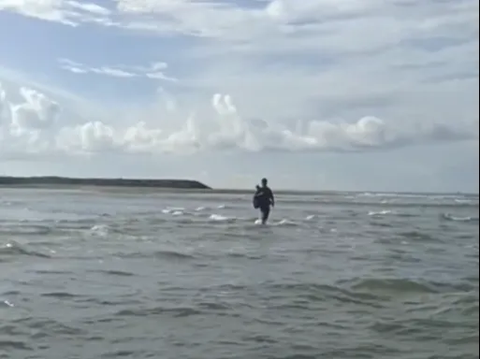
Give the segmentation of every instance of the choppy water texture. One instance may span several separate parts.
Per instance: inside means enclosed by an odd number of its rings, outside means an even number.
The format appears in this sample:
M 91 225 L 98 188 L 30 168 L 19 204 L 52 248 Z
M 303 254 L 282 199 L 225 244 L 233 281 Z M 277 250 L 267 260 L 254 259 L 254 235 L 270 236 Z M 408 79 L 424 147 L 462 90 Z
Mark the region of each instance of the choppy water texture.
M 269 226 L 255 225 L 257 215 L 251 207 L 250 194 L 186 194 L 143 192 L 131 193 L 79 190 L 1 189 L 0 196 L 0 358 L 21 359 L 159 358 L 164 359 L 243 358 L 301 359 L 314 358 L 403 358 L 407 359 L 478 358 L 479 323 L 478 252 L 478 197 L 374 194 L 280 195 Z

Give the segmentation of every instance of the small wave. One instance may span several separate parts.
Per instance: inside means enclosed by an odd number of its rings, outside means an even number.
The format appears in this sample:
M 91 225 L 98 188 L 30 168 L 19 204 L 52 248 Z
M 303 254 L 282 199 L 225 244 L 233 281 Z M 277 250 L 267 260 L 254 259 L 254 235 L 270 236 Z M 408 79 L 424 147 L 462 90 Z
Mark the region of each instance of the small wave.
M 113 276 L 128 277 L 135 276 L 135 274 L 131 272 L 124 271 L 118 270 L 95 270 L 91 272 L 93 272 L 100 273 Z
M 295 222 L 291 220 L 287 219 L 283 219 L 277 222 L 275 222 L 271 225 L 282 226 L 298 226 L 298 223 Z
M 108 225 L 104 224 L 100 224 L 98 225 L 94 225 L 94 226 L 90 228 L 91 233 L 95 235 L 102 236 L 102 237 L 106 236 L 110 233 L 111 229 Z
M 12 256 L 12 257 L 24 255 L 22 256 L 30 256 L 44 258 L 50 258 L 52 257 L 48 255 L 37 251 L 35 251 L 28 249 L 21 245 L 15 242 L 11 242 L 6 244 L 2 246 L 0 246 L 0 258 L 4 256 Z
M 118 312 L 114 315 L 123 317 L 126 316 L 140 317 L 141 318 L 150 317 L 156 315 L 160 315 L 169 314 L 175 317 L 187 317 L 201 314 L 201 311 L 191 307 L 175 307 L 171 308 L 165 307 L 153 307 L 155 308 L 137 309 L 125 309 Z
M 425 233 L 417 231 L 408 231 L 410 232 L 406 232 L 400 233 L 400 237 L 401 236 L 408 239 L 409 240 L 417 241 L 434 242 L 439 240 L 426 233 Z
M 162 250 L 154 252 L 154 256 L 158 258 L 177 259 L 191 259 L 195 258 L 195 256 L 190 254 L 177 251 L 173 250 Z
M 3 226 L 0 230 L 0 235 L 20 235 L 24 236 L 29 235 L 46 235 L 52 232 L 52 228 L 48 226 L 23 224 L 21 225 L 7 226 Z
M 37 340 L 49 337 L 57 337 L 60 335 L 71 335 L 75 336 L 88 334 L 86 330 L 70 326 L 67 325 L 53 319 L 26 319 L 25 321 L 28 326 L 32 331 L 32 339 Z
M 186 210 L 185 208 L 181 207 L 168 207 L 162 210 L 163 215 L 164 214 L 182 213 Z
M 45 293 L 42 293 L 41 296 L 44 297 L 58 298 L 61 299 L 74 298 L 78 297 L 78 295 L 68 292 L 49 292 Z
M 472 222 L 477 223 L 479 222 L 479 218 L 471 217 L 457 217 L 447 213 L 441 215 L 441 219 L 449 221 L 462 222 Z
M 394 214 L 394 212 L 390 210 L 385 210 L 381 211 L 372 211 L 368 212 L 368 215 L 371 216 L 381 216 L 385 215 Z
M 8 307 L 13 308 L 14 306 L 14 304 L 13 304 L 7 300 L 2 300 L 1 302 L 0 300 L 0 304 L 2 304 Z
M 237 218 L 235 217 L 229 217 L 217 214 L 211 214 L 209 218 L 210 221 L 219 222 L 233 222 L 237 220 Z
M 478 200 L 466 199 L 454 199 L 454 202 L 461 204 L 478 204 Z
M 303 308 L 305 309 L 309 308 L 312 303 L 327 299 L 332 299 L 341 303 L 354 303 L 359 305 L 363 305 L 371 307 L 380 308 L 381 306 L 380 301 L 383 297 L 376 294 L 361 292 L 344 288 L 337 285 L 332 285 L 313 283 L 275 283 L 266 285 L 266 287 L 275 290 L 284 290 L 294 292 L 297 299 L 295 302 L 281 305 L 284 309 L 287 307 Z
M 400 279 L 386 278 L 372 278 L 368 279 L 357 279 L 352 282 L 351 288 L 360 291 L 367 291 L 370 293 L 380 292 L 379 293 L 394 295 L 407 294 L 433 294 L 454 291 L 467 291 L 473 289 L 471 285 L 462 283 L 456 284 L 449 283 L 451 284 L 430 281 L 428 282 L 404 278 Z
M 0 340 L 0 346 L 2 349 L 7 351 L 16 350 L 33 351 L 34 349 L 28 345 L 29 344 L 23 341 L 5 340 Z
M 437 293 L 437 290 L 428 285 L 414 281 L 406 279 L 363 279 L 357 281 L 357 283 L 353 284 L 352 288 L 356 290 L 365 290 L 369 292 L 373 292 L 394 293 L 404 293 L 402 294 L 411 293 Z
M 174 250 L 170 250 L 164 249 L 166 250 L 160 250 L 153 252 L 145 253 L 141 252 L 125 253 L 117 253 L 116 256 L 122 258 L 146 258 L 151 257 L 159 259 L 165 259 L 169 260 L 174 259 L 182 259 L 180 260 L 194 259 L 195 257 L 194 255 L 187 253 L 181 252 Z

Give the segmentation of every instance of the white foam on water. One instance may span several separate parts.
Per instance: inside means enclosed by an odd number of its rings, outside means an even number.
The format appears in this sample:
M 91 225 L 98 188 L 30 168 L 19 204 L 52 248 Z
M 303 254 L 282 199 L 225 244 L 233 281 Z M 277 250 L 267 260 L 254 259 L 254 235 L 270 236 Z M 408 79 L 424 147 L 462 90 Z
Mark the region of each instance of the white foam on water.
M 14 307 L 14 305 L 7 300 L 4 300 L 3 302 L 6 306 L 10 307 Z
M 222 222 L 230 221 L 235 220 L 235 218 L 224 216 L 217 214 L 211 214 L 209 218 L 209 220 L 213 221 Z
M 367 214 L 370 216 L 378 216 L 383 215 L 392 214 L 394 213 L 390 210 L 384 210 L 382 211 L 371 211 Z
M 458 217 L 454 216 L 449 213 L 444 213 L 446 214 L 441 215 L 441 219 L 442 218 L 446 220 L 458 222 L 478 222 L 479 218 L 477 217 L 475 217 L 477 218 L 468 216 L 466 217 Z
M 90 230 L 92 234 L 101 236 L 103 237 L 108 235 L 109 233 L 109 226 L 105 224 L 101 224 L 97 225 L 94 225 Z
M 291 220 L 287 219 L 283 219 L 275 223 L 275 225 L 280 226 L 293 226 L 297 225 L 297 223 Z

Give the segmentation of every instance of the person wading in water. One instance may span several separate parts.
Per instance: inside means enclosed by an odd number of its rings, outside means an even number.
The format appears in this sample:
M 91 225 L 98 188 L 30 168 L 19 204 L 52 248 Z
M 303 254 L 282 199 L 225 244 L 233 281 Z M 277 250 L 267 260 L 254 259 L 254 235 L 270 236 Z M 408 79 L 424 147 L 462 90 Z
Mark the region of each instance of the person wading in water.
M 254 196 L 253 203 L 254 208 L 260 209 L 261 214 L 261 218 L 262 224 L 266 224 L 269 217 L 270 211 L 270 206 L 274 207 L 275 203 L 274 196 L 272 191 L 267 185 L 268 182 L 266 178 L 263 178 L 261 182 L 262 186 L 261 187 L 257 185 L 257 189 Z

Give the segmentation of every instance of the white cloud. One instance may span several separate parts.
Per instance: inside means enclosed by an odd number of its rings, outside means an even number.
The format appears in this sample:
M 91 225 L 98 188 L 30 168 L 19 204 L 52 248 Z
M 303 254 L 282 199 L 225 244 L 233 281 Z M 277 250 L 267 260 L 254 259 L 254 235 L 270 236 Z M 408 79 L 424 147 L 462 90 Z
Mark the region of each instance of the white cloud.
M 11 103 L 9 94 L 0 90 L 2 117 L 0 130 L 3 154 L 24 153 L 63 154 L 68 155 L 89 154 L 106 152 L 159 154 L 163 153 L 186 154 L 227 150 L 235 150 L 251 152 L 264 151 L 361 151 L 392 147 L 400 147 L 418 143 L 448 141 L 478 140 L 478 131 L 474 131 L 478 123 L 459 123 L 455 126 L 447 124 L 422 122 L 413 127 L 409 125 L 395 126 L 391 123 L 375 117 L 364 117 L 353 123 L 315 120 L 308 123 L 303 131 L 297 131 L 278 124 L 265 121 L 252 121 L 243 117 L 228 95 L 215 94 L 212 98 L 213 117 L 198 118 L 192 115 L 180 126 L 173 130 L 152 126 L 154 114 L 149 121 L 132 119 L 127 126 L 115 126 L 115 122 L 88 121 L 72 125 L 61 117 L 61 109 L 57 102 L 35 90 L 23 87 L 18 90 L 22 102 Z
M 111 13 L 109 10 L 94 3 L 89 3 L 65 0 L 0 0 L 0 10 L 11 11 L 30 17 L 37 18 L 42 20 L 58 22 L 70 26 L 77 26 L 83 22 L 88 22 L 103 23 L 105 26 L 110 24 L 108 17 Z
M 177 79 L 167 76 L 164 72 L 168 67 L 167 63 L 159 62 L 154 62 L 147 66 L 132 66 L 122 65 L 110 66 L 92 67 L 67 59 L 58 59 L 62 69 L 78 74 L 86 74 L 90 73 L 112 77 L 125 78 L 129 78 L 142 77 L 146 78 L 176 82 Z

